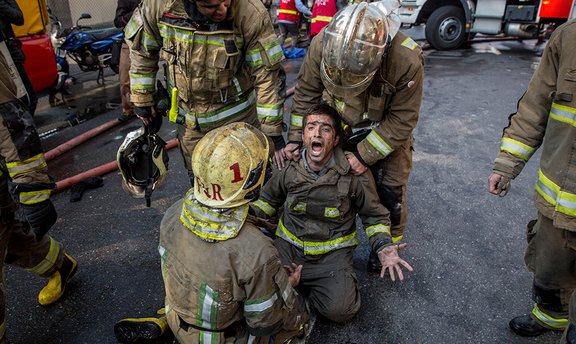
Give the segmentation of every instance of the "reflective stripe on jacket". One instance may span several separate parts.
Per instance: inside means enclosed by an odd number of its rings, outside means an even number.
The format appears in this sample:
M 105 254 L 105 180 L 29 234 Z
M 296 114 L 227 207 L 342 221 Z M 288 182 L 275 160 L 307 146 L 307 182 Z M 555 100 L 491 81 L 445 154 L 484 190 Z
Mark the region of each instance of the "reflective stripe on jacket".
M 359 176 L 352 175 L 348 161 L 340 148 L 335 148 L 334 152 L 336 165 L 330 168 L 326 174 L 316 180 L 305 169 L 303 160 L 292 162 L 282 171 L 275 170 L 271 179 L 263 186 L 259 199 L 250 205 L 259 217 L 268 218 L 274 215 L 279 207 L 284 207 L 276 233 L 280 237 L 303 251 L 305 255 L 319 255 L 342 248 L 355 246 L 359 243 L 356 228 L 356 213 L 360 216 L 370 243 L 375 250 L 379 250 L 392 241 L 389 230 L 390 223 L 388 210 L 379 201 L 374 180 L 371 173 L 366 173 Z
M 292 308 L 297 296 L 296 292 L 291 286 L 272 241 L 253 225 L 250 214 L 235 237 L 225 240 L 207 241 L 190 230 L 187 223 L 182 218 L 182 211 L 186 201 L 180 200 L 169 208 L 162 220 L 160 228 L 160 244 L 159 249 L 163 279 L 165 284 L 166 300 L 170 312 L 176 312 L 183 321 L 194 326 L 187 330 L 198 334 L 198 344 L 209 338 L 209 343 L 225 343 L 224 330 L 241 319 L 245 319 L 250 333 L 257 331 L 263 336 L 272 334 L 284 325 L 285 330 L 291 315 Z M 217 213 L 214 209 L 198 206 L 201 213 Z M 225 218 L 215 221 L 224 227 Z M 193 218 L 197 222 L 205 221 L 203 217 Z M 231 222 L 229 227 L 235 227 L 237 223 Z
M 265 8 L 259 0 L 232 0 L 227 19 L 217 23 L 197 23 L 189 17 L 181 0 L 145 0 L 135 12 L 125 30 L 127 43 L 131 46 L 131 100 L 137 106 L 152 105 L 159 57 L 165 59 L 169 64 L 168 83 L 170 88 L 178 87 L 178 112 L 183 120 L 182 124 L 191 129 L 201 128 L 207 130 L 220 126 L 222 122 L 243 114 L 255 107 L 264 132 L 272 136 L 281 135 L 284 99 L 279 96 L 282 85 L 279 75 L 284 56 Z M 176 117 L 169 120 L 176 121 Z
M 319 33 L 331 20 L 333 16 L 337 13 L 336 0 L 315 0 L 312 10 L 312 16 L 310 30 L 310 36 L 313 36 Z
M 576 138 L 576 47 L 573 43 L 576 39 L 576 20 L 572 20 L 556 29 L 552 35 L 543 53 L 541 61 L 530 82 L 527 91 L 518 104 L 518 111 L 510 117 L 509 127 L 505 128 L 498 155 L 493 166 L 495 172 L 514 179 L 522 170 L 525 164 L 542 144 L 539 174 L 535 189 L 534 199 L 537 209 L 545 216 L 553 220 L 556 227 L 576 231 L 576 158 L 576 148 L 573 143 Z
M 366 91 L 355 97 L 343 99 L 330 95 L 323 85 L 320 75 L 320 65 L 322 57 L 322 32 L 313 40 L 299 72 L 293 101 L 288 138 L 291 141 L 302 141 L 302 114 L 310 107 L 320 102 L 322 98 L 338 111 L 345 126 L 344 137 L 341 137 L 341 142 L 356 129 L 367 127 L 373 128 L 368 136 L 358 144 L 357 149 L 363 161 L 370 165 L 384 158 L 397 148 L 409 140 L 418 120 L 423 91 L 424 72 L 423 67 L 424 62 L 421 49 L 414 41 L 400 30 L 394 38 L 387 55 Z
M 299 21 L 299 13 L 297 9 L 295 4 L 295 0 L 281 0 L 280 3 L 280 7 L 279 11 L 278 20 L 283 20 L 288 21 L 294 23 L 298 23 Z

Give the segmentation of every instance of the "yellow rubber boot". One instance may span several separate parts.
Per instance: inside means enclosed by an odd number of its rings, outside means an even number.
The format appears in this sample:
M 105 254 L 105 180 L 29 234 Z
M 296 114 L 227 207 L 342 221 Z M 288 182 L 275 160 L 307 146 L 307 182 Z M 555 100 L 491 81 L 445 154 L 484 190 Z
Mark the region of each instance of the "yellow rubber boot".
M 167 318 L 164 314 L 164 308 L 163 308 L 157 312 L 157 317 L 141 318 L 130 318 L 121 320 L 115 324 L 114 329 L 115 336 L 120 343 L 127 344 L 136 342 L 141 339 L 149 340 L 153 339 L 157 339 L 165 333 L 169 327 L 167 322 Z
M 69 256 L 66 253 L 63 262 L 60 268 L 51 276 L 47 285 L 40 292 L 38 297 L 40 305 L 45 306 L 52 304 L 58 300 L 63 294 L 68 280 L 77 272 L 77 262 Z

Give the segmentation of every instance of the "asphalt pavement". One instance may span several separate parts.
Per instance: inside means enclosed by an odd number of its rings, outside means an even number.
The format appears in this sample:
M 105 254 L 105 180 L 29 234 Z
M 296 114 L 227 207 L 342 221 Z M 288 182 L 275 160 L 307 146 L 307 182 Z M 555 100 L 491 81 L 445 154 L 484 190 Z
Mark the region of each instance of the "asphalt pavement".
M 531 311 L 531 275 L 524 266 L 523 257 L 526 246 L 525 226 L 538 215 L 532 201 L 540 155 L 534 156 L 517 179 L 507 197 L 501 198 L 487 193 L 487 179 L 498 150 L 502 131 L 534 72 L 532 65 L 539 60 L 543 46 L 528 40 L 476 44 L 450 52 L 426 51 L 424 96 L 418 125 L 413 134 L 416 138 L 413 169 L 408 186 L 409 218 L 404 241 L 409 245 L 400 255 L 415 268 L 413 273 L 406 272 L 404 282 L 393 282 L 365 272 L 369 248 L 365 239 L 355 251 L 354 262 L 363 304 L 358 314 L 345 324 L 335 324 L 319 318 L 308 342 L 314 344 L 343 343 L 555 343 L 560 337 L 560 332 L 550 332 L 535 338 L 521 338 L 509 330 L 508 320 Z M 116 343 L 112 328 L 120 318 L 152 316 L 163 304 L 164 293 L 157 247 L 160 221 L 166 209 L 185 194 L 190 185 L 178 149 L 169 150 L 170 168 L 166 181 L 152 194 L 152 206 L 147 208 L 143 199 L 132 199 L 121 188 L 121 176 L 117 170 L 103 175 L 104 187 L 85 191 L 80 202 L 70 203 L 70 188 L 51 196 L 60 217 L 50 233 L 78 263 L 78 272 L 68 283 L 65 295 L 54 305 L 43 307 L 38 304 L 37 295 L 47 281 L 18 268 L 5 266 L 7 335 L 13 344 L 79 344 Z M 46 151 L 100 125 L 116 119 L 121 113 L 110 100 L 118 99 L 117 77 L 108 71 L 104 86 L 90 84 L 96 77 L 71 86 L 68 103 L 55 107 L 43 106 L 36 116 L 37 127 L 48 128 L 59 122 L 71 123 L 44 135 L 42 142 Z M 140 126 L 139 119 L 132 119 L 114 127 L 48 162 L 50 174 L 59 181 L 115 160 L 117 150 L 126 134 Z M 285 61 L 289 87 L 294 85 L 301 59 Z M 167 141 L 175 137 L 175 125 L 165 120 L 160 136 Z M 152 343 L 170 343 L 169 337 Z

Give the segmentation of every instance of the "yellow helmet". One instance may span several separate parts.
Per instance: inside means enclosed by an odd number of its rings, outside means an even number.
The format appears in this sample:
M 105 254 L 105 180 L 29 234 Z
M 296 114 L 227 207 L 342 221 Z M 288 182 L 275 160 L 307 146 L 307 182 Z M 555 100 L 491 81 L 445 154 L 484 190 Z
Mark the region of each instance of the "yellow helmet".
M 246 123 L 234 123 L 209 131 L 199 142 L 195 148 L 192 157 L 192 167 L 195 178 L 194 185 L 194 195 L 199 202 L 207 206 L 221 208 L 233 208 L 247 203 L 257 198 L 264 180 L 269 161 L 270 144 L 266 136 L 259 130 Z

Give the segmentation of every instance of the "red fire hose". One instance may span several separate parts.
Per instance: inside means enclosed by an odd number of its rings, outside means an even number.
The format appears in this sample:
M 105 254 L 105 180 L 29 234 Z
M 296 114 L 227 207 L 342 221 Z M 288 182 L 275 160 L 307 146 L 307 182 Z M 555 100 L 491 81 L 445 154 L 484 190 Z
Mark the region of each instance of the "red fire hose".
M 51 192 L 54 193 L 61 191 L 81 181 L 95 176 L 105 174 L 113 171 L 118 169 L 118 165 L 117 161 L 113 161 L 98 167 L 76 175 L 60 181 L 56 183 L 57 189 Z M 178 141 L 177 139 L 173 139 L 168 141 L 165 148 L 167 150 L 172 148 L 176 146 Z
M 91 130 L 49 151 L 45 155 L 45 160 L 48 161 L 75 147 L 91 138 L 122 122 L 115 119 Z M 61 191 L 83 180 L 99 175 L 108 173 L 118 169 L 117 161 L 113 161 L 106 164 L 60 181 L 56 183 L 57 189 L 51 191 L 54 193 Z M 177 138 L 167 142 L 165 149 L 167 150 L 176 146 L 178 142 Z M 286 97 L 293 95 L 295 89 L 295 85 L 286 91 Z

